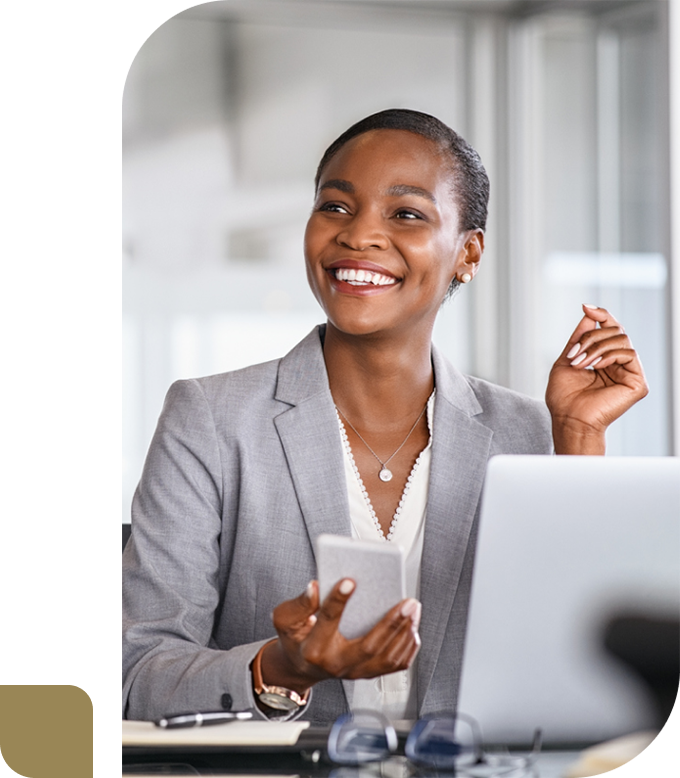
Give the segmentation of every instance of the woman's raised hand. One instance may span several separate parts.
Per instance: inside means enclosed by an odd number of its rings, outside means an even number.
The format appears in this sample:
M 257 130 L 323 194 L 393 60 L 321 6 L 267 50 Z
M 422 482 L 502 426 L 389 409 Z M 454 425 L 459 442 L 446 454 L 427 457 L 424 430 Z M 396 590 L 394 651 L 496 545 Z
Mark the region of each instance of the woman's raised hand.
M 559 358 L 552 367 L 546 392 L 546 402 L 552 416 L 555 450 L 557 454 L 604 454 L 606 428 L 634 404 L 649 392 L 641 363 L 628 337 L 616 319 L 605 309 L 584 305 L 584 316 L 574 331 Z
M 339 631 L 339 624 L 344 608 L 354 589 L 354 582 L 350 579 L 344 579 L 336 584 L 323 603 L 319 605 L 318 582 L 312 581 L 305 592 L 297 598 L 280 603 L 273 612 L 273 622 L 278 634 L 278 640 L 267 646 L 262 657 L 262 672 L 265 683 L 278 685 L 303 693 L 318 681 L 332 677 L 350 679 L 371 678 L 409 668 L 421 645 L 418 630 L 422 606 L 417 600 L 407 599 L 396 605 L 364 636 L 349 641 Z

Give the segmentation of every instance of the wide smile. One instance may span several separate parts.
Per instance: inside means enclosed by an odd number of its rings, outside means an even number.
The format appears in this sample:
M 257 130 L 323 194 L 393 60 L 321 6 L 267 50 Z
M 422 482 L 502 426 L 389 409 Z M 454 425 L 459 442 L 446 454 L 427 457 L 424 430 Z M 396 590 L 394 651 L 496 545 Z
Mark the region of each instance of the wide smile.
M 368 271 L 343 268 L 331 271 L 337 280 L 343 281 L 355 286 L 363 286 L 372 284 L 378 286 L 393 285 L 397 282 L 395 278 L 381 274 Z
M 340 291 L 354 294 L 358 293 L 365 294 L 386 291 L 400 283 L 400 279 L 390 274 L 384 268 L 365 262 L 355 263 L 336 262 L 325 269 L 332 280 L 332 285 Z

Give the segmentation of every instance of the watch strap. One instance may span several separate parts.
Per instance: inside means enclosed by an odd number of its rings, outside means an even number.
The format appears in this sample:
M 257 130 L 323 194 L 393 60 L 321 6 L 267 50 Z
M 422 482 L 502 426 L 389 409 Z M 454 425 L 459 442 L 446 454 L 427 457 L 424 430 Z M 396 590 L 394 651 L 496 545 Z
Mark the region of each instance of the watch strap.
M 262 677 L 261 662 L 264 651 L 267 647 L 277 640 L 272 640 L 262 646 L 256 655 L 251 665 L 253 684 L 254 691 L 260 702 L 268 707 L 273 707 L 270 703 L 271 699 L 281 698 L 281 706 L 275 709 L 288 710 L 303 707 L 307 703 L 309 695 L 309 689 L 302 695 L 284 687 L 265 684 Z M 261 699 L 264 695 L 266 699 Z

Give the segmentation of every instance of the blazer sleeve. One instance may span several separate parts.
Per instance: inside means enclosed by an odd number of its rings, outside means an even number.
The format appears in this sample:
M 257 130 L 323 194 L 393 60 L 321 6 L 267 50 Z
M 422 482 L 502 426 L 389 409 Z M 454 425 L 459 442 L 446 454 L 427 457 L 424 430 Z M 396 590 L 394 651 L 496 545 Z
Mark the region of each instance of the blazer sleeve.
M 169 390 L 133 501 L 132 514 L 132 536 L 123 555 L 123 718 L 154 719 L 171 712 L 222 709 L 222 694 L 231 694 L 234 709 L 254 708 L 259 714 L 252 691 L 249 666 L 264 640 L 221 651 L 210 646 L 213 625 L 220 598 L 219 580 L 226 578 L 220 570 L 222 525 L 223 481 L 220 449 L 212 414 L 199 381 L 178 381 Z

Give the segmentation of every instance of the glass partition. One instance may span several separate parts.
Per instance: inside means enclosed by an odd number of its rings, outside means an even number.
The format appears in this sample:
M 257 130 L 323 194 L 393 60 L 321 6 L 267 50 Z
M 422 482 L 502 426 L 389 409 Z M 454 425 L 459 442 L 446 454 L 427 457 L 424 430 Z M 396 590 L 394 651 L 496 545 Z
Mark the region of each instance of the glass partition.
M 526 135 L 517 144 L 517 178 L 524 169 L 528 178 L 520 190 L 522 217 L 513 249 L 529 256 L 514 258 L 535 281 L 523 293 L 529 314 L 515 325 L 524 331 L 517 341 L 525 345 L 534 330 L 534 347 L 514 361 L 516 382 L 526 391 L 539 396 L 551 365 L 573 327 L 582 301 L 607 307 L 624 325 L 643 361 L 651 389 L 649 396 L 609 429 L 608 452 L 614 454 L 664 455 L 670 453 L 669 291 L 667 96 L 667 62 L 660 3 L 644 3 L 596 16 L 583 14 L 546 14 L 521 24 L 514 34 L 514 61 L 524 103 L 532 115 L 517 120 Z

